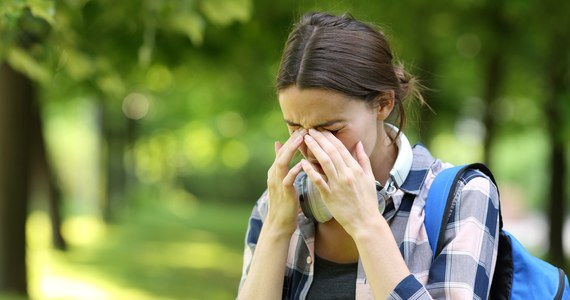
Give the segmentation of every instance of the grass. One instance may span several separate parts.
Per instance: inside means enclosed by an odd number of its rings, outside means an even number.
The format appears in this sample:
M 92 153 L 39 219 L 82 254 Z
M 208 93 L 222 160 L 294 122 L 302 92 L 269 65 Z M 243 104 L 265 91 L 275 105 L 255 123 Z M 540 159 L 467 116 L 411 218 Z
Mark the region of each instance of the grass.
M 32 299 L 225 299 L 235 299 L 241 273 L 243 240 L 251 205 L 226 205 L 203 202 L 169 201 L 160 204 L 147 203 L 125 215 L 118 225 L 104 225 L 97 217 L 83 216 L 67 219 L 63 227 L 64 235 L 71 245 L 69 251 L 63 252 L 52 249 L 50 245 L 49 221 L 46 213 L 34 212 L 28 220 L 28 241 L 29 247 L 28 260 L 30 295 Z M 6 295 L 0 299 L 9 299 Z

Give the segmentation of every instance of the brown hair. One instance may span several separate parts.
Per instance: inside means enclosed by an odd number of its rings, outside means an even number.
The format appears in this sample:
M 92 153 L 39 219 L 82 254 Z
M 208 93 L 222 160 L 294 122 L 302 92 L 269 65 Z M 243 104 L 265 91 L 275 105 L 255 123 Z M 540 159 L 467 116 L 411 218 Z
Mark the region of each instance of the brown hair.
M 387 91 L 394 90 L 400 131 L 405 125 L 405 113 L 403 102 L 409 98 L 416 98 L 420 103 L 424 103 L 416 79 L 404 70 L 403 65 L 393 63 L 393 57 L 388 41 L 382 32 L 365 23 L 356 20 L 349 15 L 335 16 L 324 13 L 308 13 L 295 25 L 286 42 L 276 80 L 277 92 L 295 84 L 299 89 L 312 88 L 317 88 L 337 91 L 353 98 L 365 101 L 373 107 L 380 105 L 380 96 Z

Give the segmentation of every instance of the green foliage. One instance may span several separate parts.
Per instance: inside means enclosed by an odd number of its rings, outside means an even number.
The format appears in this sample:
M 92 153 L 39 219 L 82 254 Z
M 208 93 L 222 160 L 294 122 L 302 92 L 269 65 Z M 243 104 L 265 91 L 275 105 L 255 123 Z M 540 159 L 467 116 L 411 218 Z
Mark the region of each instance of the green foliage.
M 493 147 L 497 157 L 505 157 L 506 147 L 524 139 L 525 129 L 534 128 L 531 135 L 545 133 L 543 103 L 546 93 L 544 81 L 551 37 L 564 35 L 566 18 L 560 12 L 531 1 L 492 2 L 486 1 L 405 1 L 401 3 L 366 1 L 353 2 L 337 1 L 304 2 L 287 0 L 278 2 L 242 0 L 170 0 L 154 1 L 20 0 L 4 2 L 0 9 L 1 57 L 41 84 L 46 113 L 46 119 L 58 117 L 58 102 L 72 102 L 79 98 L 103 105 L 116 112 L 115 124 L 126 123 L 120 110 L 125 110 L 127 99 L 137 99 L 145 109 L 136 122 L 137 137 L 130 151 L 135 177 L 146 184 L 181 184 L 197 195 L 224 198 L 254 199 L 263 189 L 265 171 L 273 159 L 273 141 L 287 138 L 272 86 L 282 46 L 292 22 L 305 11 L 318 10 L 336 13 L 350 12 L 356 17 L 378 24 L 388 36 L 398 59 L 420 78 L 429 89 L 425 91 L 426 98 L 437 114 L 422 113 L 423 120 L 411 122 L 410 135 L 431 147 L 438 156 L 457 163 L 482 158 L 484 95 L 487 75 L 485 67 L 493 53 L 501 52 L 506 71 L 498 99 L 493 108 L 495 120 L 500 129 L 497 146 Z M 535 156 L 540 146 L 520 153 L 522 160 L 517 164 L 527 168 L 546 164 L 546 155 Z M 514 167 L 497 161 L 498 174 L 513 174 Z M 545 178 L 531 173 L 529 181 L 544 182 Z M 570 128 L 567 121 L 561 132 L 562 137 Z M 532 156 L 541 158 L 538 162 L 523 158 Z M 568 47 L 564 39 L 560 39 L 560 47 Z M 568 104 L 560 107 L 568 112 Z
M 41 82 L 47 82 L 51 76 L 48 63 L 48 58 L 49 54 L 46 49 L 42 44 L 47 38 L 50 26 L 54 21 L 54 5 L 53 1 L 45 0 L 21 0 L 4 2 L 0 8 L 0 61 L 7 60 L 14 68 L 27 75 L 34 80 Z
M 250 17 L 251 6 L 252 6 L 251 0 L 212 0 L 208 1 L 200 1 L 200 10 L 215 24 L 226 26 L 237 20 L 237 21 L 244 22 L 248 21 Z
M 40 19 L 42 19 L 51 24 L 54 24 L 54 16 L 55 12 L 54 7 L 54 1 L 50 0 L 16 0 L 14 1 L 3 1 L 0 7 L 0 30 L 7 32 L 14 30 L 18 30 L 18 24 L 22 18 L 29 14 Z
M 50 78 L 51 74 L 49 72 L 46 67 L 40 64 L 31 56 L 27 52 L 22 49 L 18 47 L 13 47 L 8 50 L 6 54 L 6 58 L 14 68 L 25 74 L 34 80 L 40 82 L 47 82 Z
M 161 48 L 155 42 L 163 35 L 180 34 L 187 37 L 195 47 L 203 43 L 205 29 L 208 22 L 220 26 L 228 26 L 235 22 L 245 22 L 250 18 L 251 4 L 249 0 L 187 1 L 77 1 L 21 0 L 19 1 L 8 1 L 0 7 L 0 27 L 1 39 L 0 58 L 6 57 L 17 68 L 37 81 L 46 83 L 53 73 L 58 73 L 64 69 L 67 79 L 89 86 L 93 94 L 102 94 L 115 98 L 119 98 L 129 91 L 130 87 L 140 81 L 140 75 L 155 61 L 161 59 L 152 56 L 179 54 L 179 52 Z M 41 50 L 29 49 L 29 42 L 42 43 L 36 47 Z M 38 51 L 52 55 L 36 56 Z M 51 31 L 48 41 L 47 31 Z M 179 39 L 178 35 L 170 38 Z
M 54 21 L 45 22 L 53 27 L 49 40 L 51 81 L 41 89 L 48 106 L 78 98 L 101 101 L 115 110 L 124 109 L 125 101 L 136 94 L 149 109 L 136 123 L 138 136 L 132 148 L 135 178 L 147 184 L 181 184 L 198 196 L 254 200 L 264 188 L 265 173 L 273 158 L 273 141 L 287 138 L 272 85 L 282 46 L 292 22 L 302 13 L 313 9 L 340 13 L 349 11 L 356 17 L 378 24 L 389 37 L 397 58 L 429 88 L 424 93 L 435 114 L 422 112 L 420 120 L 411 120 L 408 131 L 414 140 L 429 145 L 439 157 L 458 163 L 482 159 L 482 117 L 484 109 L 485 67 L 491 54 L 497 51 L 504 51 L 505 77 L 498 101 L 493 108 L 495 119 L 500 129 L 497 146 L 492 148 L 501 158 L 507 146 L 524 137 L 527 128 L 536 128 L 541 132 L 547 129 L 541 125 L 545 117 L 541 102 L 545 94 L 541 64 L 544 60 L 548 28 L 537 23 L 538 17 L 533 15 L 536 3 L 520 1 L 499 4 L 481 1 L 463 1 L 450 3 L 445 1 L 395 3 L 322 1 L 318 2 L 278 1 L 278 3 L 222 0 L 214 1 L 58 1 Z M 517 164 L 525 168 L 547 163 L 545 155 L 539 161 L 523 160 Z M 513 173 L 514 167 L 496 162 L 499 176 Z M 45 72 L 28 63 L 29 74 L 36 72 L 35 78 L 45 77 Z M 520 154 L 523 159 L 537 153 L 530 148 Z M 489 23 L 489 18 L 497 14 L 503 23 Z M 544 182 L 545 178 L 531 174 L 531 181 Z M 20 60 L 30 62 L 24 55 Z

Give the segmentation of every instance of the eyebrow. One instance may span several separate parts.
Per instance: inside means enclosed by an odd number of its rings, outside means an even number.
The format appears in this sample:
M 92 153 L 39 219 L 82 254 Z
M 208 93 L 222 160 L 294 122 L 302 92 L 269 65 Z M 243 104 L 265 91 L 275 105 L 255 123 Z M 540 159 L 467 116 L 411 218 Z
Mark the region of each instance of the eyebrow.
M 330 126 L 334 124 L 344 122 L 341 120 L 331 120 L 326 122 L 324 122 L 311 127 L 316 128 L 321 128 Z M 296 123 L 289 120 L 285 119 L 285 121 L 288 125 L 296 127 L 302 127 L 301 124 Z

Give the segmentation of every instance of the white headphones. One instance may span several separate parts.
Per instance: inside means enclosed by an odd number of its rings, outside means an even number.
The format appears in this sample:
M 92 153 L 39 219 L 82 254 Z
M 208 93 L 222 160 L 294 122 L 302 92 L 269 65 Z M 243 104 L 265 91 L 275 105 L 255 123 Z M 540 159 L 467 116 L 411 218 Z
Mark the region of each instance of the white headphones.
M 390 196 L 394 194 L 402 185 L 406 179 L 411 169 L 413 158 L 413 153 L 412 148 L 406 136 L 401 132 L 396 142 L 398 149 L 398 153 L 386 184 L 382 186 L 379 182 L 376 182 L 378 194 L 379 206 L 381 209 L 381 213 L 384 211 L 386 203 Z M 385 125 L 389 131 L 388 134 L 396 135 L 399 129 L 394 125 L 386 123 Z
M 386 183 L 383 185 L 376 181 L 376 185 L 378 200 L 379 211 L 383 213 L 385 209 L 387 200 L 400 188 L 406 179 L 410 171 L 413 158 L 413 154 L 411 146 L 408 140 L 404 134 L 401 132 L 395 144 L 398 146 L 398 153 L 394 164 L 389 174 L 390 175 Z M 333 217 L 322 200 L 320 194 L 317 189 L 304 173 L 300 181 L 299 191 L 299 199 L 301 208 L 306 217 L 313 219 L 320 223 L 328 222 Z M 398 128 L 393 125 L 386 123 L 389 135 L 394 136 L 398 133 Z

